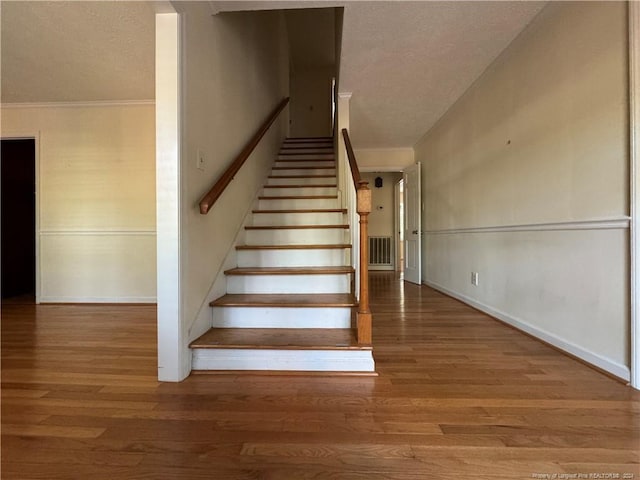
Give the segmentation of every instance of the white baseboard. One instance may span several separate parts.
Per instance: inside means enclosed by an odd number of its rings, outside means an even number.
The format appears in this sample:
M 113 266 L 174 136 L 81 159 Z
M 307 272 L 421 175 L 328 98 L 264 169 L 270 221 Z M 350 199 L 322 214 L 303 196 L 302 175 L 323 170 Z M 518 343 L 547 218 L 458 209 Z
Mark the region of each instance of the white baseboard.
M 157 304 L 157 297 L 87 297 L 65 296 L 42 296 L 38 299 L 40 303 L 121 303 L 123 304 L 134 303 Z
M 564 339 L 524 321 L 476 300 L 442 286 L 433 282 L 425 280 L 423 283 L 428 286 L 443 293 L 459 300 L 499 320 L 533 336 L 607 372 L 623 380 L 630 381 L 630 369 L 625 365 L 618 363 Z

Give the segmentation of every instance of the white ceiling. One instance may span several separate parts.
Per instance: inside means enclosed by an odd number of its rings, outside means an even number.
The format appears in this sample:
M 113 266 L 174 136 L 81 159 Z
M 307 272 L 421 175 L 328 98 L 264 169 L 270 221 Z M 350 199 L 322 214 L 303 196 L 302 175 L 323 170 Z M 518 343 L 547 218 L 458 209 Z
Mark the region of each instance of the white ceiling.
M 106 1 L 53 1 L 47 2 L 1 1 L 1 89 L 2 103 L 133 100 L 154 99 L 155 13 L 152 5 L 146 2 Z
M 345 5 L 339 92 L 352 92 L 350 115 L 350 132 L 355 148 L 371 148 L 411 147 L 428 131 L 542 8 L 547 2 L 500 1 L 496 2 L 473 1 L 469 2 L 349 2 Z

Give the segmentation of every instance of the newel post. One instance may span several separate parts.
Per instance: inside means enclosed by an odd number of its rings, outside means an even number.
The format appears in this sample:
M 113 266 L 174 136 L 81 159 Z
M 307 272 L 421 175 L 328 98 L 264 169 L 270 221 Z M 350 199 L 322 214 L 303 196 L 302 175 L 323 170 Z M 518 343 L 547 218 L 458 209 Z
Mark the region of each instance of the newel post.
M 371 191 L 368 186 L 368 182 L 360 181 L 357 188 L 357 212 L 359 216 L 360 236 L 360 271 L 359 304 L 357 314 L 357 336 L 358 344 L 363 345 L 370 345 L 372 342 L 372 316 L 369 307 L 368 261 L 368 217 L 371 211 Z

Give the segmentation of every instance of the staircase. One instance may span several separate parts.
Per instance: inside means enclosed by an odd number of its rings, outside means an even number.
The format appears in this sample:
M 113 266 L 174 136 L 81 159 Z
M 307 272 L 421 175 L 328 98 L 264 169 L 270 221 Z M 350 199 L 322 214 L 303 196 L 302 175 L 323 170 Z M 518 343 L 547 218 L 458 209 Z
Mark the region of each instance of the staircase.
M 308 372 L 371 374 L 375 371 L 371 346 L 358 344 L 353 324 L 354 308 L 357 304 L 353 291 L 353 269 L 350 265 L 351 249 L 347 211 L 340 207 L 337 192 L 336 166 L 332 138 L 290 138 L 285 141 L 261 195 L 245 233 L 245 243 L 237 246 L 237 267 L 226 271 L 227 294 L 211 302 L 213 313 L 213 328 L 190 344 L 193 355 L 192 369 L 196 371 L 243 371 Z

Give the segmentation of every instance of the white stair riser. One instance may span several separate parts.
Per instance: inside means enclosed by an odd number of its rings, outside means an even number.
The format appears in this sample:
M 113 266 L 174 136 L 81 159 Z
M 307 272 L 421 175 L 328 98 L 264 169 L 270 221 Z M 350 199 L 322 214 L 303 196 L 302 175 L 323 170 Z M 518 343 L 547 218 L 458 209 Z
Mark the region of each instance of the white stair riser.
M 304 146 L 304 148 L 297 147 L 293 145 L 287 145 L 287 148 L 282 149 L 279 153 L 288 155 L 296 153 L 299 154 L 333 154 L 333 146 L 327 148 L 323 147 L 310 147 Z
M 304 185 L 327 184 L 336 184 L 337 180 L 335 176 L 321 176 L 323 177 L 300 178 L 268 178 L 267 185 Z
M 287 141 L 283 143 L 283 146 L 286 146 L 287 148 L 291 148 L 303 146 L 307 148 L 323 148 L 333 146 L 333 142 L 310 141 L 298 142 L 293 142 Z
M 347 307 L 289 308 L 271 307 L 213 307 L 213 328 L 220 328 L 347 328 L 351 328 L 351 308 Z
M 328 175 L 335 176 L 336 172 L 335 168 L 329 169 L 299 169 L 289 168 L 285 170 L 272 170 L 271 175 L 276 176 L 285 176 L 294 175 L 298 176 L 317 175 Z
M 335 157 L 333 153 L 325 154 L 303 155 L 278 155 L 277 160 L 315 160 L 319 159 L 326 160 L 328 159 L 335 160 Z
M 344 224 L 346 220 L 344 214 L 337 212 L 307 212 L 303 213 L 254 213 L 252 217 L 252 223 L 256 226 L 266 226 L 305 225 L 333 225 Z
M 371 350 L 303 350 L 249 349 L 194 349 L 192 368 L 196 370 L 254 370 L 307 371 L 337 371 L 360 372 L 374 372 L 374 362 Z
M 295 168 L 300 167 L 335 167 L 335 161 L 304 161 L 278 161 L 275 163 L 275 167 Z
M 285 186 L 278 186 L 278 188 L 263 188 L 263 196 L 304 196 L 337 195 L 337 187 L 304 187 L 288 188 Z
M 324 147 L 333 146 L 333 138 L 307 138 L 303 139 L 299 138 L 287 138 L 282 144 L 283 146 L 292 147 L 290 146 L 302 145 L 306 147 L 313 147 L 315 146 Z
M 348 264 L 349 249 L 316 249 L 290 250 L 239 250 L 237 253 L 237 259 L 238 267 L 294 267 L 317 266 L 343 266 Z
M 249 245 L 292 245 L 335 244 L 346 243 L 348 234 L 348 229 L 338 228 L 330 229 L 288 229 L 266 230 L 246 230 L 246 243 Z
M 272 294 L 321 293 L 350 293 L 350 274 L 312 274 L 308 275 L 227 275 L 227 294 Z
M 337 205 L 338 202 L 336 198 L 297 198 L 293 199 L 289 198 L 281 198 L 276 199 L 260 199 L 258 205 L 258 210 L 269 210 L 292 209 L 325 209 L 338 208 Z

